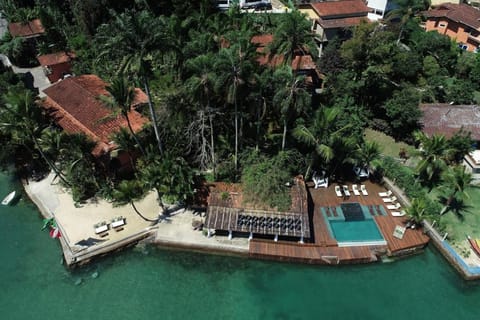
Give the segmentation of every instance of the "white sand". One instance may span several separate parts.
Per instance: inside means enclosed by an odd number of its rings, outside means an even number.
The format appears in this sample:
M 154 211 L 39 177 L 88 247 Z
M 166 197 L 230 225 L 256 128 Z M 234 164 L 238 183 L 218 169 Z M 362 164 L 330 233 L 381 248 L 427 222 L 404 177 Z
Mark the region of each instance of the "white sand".
M 105 241 L 95 246 L 98 248 L 107 246 L 150 229 L 153 223 L 145 221 L 135 213 L 134 209 L 129 205 L 115 207 L 110 203 L 104 200 L 96 202 L 91 201 L 77 208 L 68 191 L 59 184 L 57 180 L 53 180 L 54 175 L 50 173 L 48 177 L 38 182 L 31 182 L 24 188 L 45 216 L 53 216 L 59 226 L 64 240 L 73 253 L 83 248 L 75 245 L 79 241 L 90 238 L 101 239 Z M 153 220 L 160 216 L 160 222 L 156 225 L 158 229 L 155 241 L 160 244 L 179 246 L 194 248 L 248 253 L 248 240 L 244 238 L 235 238 L 229 241 L 227 237 L 219 237 L 215 236 L 208 238 L 200 231 L 194 231 L 192 227 L 192 220 L 205 220 L 190 210 L 180 210 L 167 217 L 163 216 L 157 200 L 157 193 L 152 191 L 143 200 L 134 203 L 138 210 L 146 217 Z M 94 232 L 94 224 L 104 221 L 110 223 L 113 218 L 120 216 L 126 217 L 126 224 L 122 231 L 109 230 L 108 235 L 102 238 Z
M 118 216 L 122 216 L 126 218 L 126 224 L 122 231 L 109 230 L 108 235 L 103 238 L 105 244 L 109 241 L 116 241 L 127 237 L 151 226 L 151 222 L 144 221 L 141 217 L 138 216 L 130 205 L 115 207 L 110 203 L 102 199 L 96 203 L 92 201 L 80 207 L 76 207 L 70 194 L 59 184 L 57 180 L 53 181 L 54 175 L 50 174 L 48 177 L 38 182 L 30 182 L 25 188 L 27 192 L 45 215 L 51 214 L 55 219 L 67 244 L 71 247 L 76 243 L 84 239 L 93 238 L 100 238 L 94 231 L 94 224 L 104 221 L 110 223 L 113 218 Z M 155 192 L 150 192 L 145 198 L 135 204 L 138 210 L 146 217 L 150 219 L 157 219 L 161 210 L 157 201 L 157 196 Z
M 461 249 L 459 249 L 455 248 L 457 252 L 462 258 L 465 263 L 470 266 L 475 267 L 480 267 L 480 259 L 473 249 L 471 248 L 470 244 L 467 239 L 465 239 L 458 245 Z M 462 249 L 465 249 L 469 251 L 470 253 L 468 257 L 464 257 L 461 253 Z

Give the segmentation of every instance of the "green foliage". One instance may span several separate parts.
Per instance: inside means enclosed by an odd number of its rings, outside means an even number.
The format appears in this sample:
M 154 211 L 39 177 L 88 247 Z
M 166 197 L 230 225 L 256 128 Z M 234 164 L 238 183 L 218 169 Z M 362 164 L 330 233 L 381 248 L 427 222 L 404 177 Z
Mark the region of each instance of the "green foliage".
M 193 195 L 193 171 L 187 163 L 182 157 L 166 154 L 162 157 L 156 156 L 150 153 L 148 162 L 139 163 L 139 178 L 145 185 L 155 189 L 159 195 L 160 200 L 164 200 L 168 203 L 178 202 L 176 201 L 184 202 L 189 201 Z
M 145 185 L 139 180 L 124 180 L 117 185 L 114 190 L 112 196 L 113 194 L 114 204 L 117 205 L 124 205 L 132 203 L 133 201 L 137 201 L 141 199 L 145 196 L 146 191 L 144 187 Z
M 291 206 L 291 202 L 290 189 L 284 185 L 291 180 L 295 169 L 298 168 L 298 155 L 291 151 L 283 151 L 270 158 L 254 150 L 244 162 L 244 167 L 242 175 L 242 181 L 244 188 L 245 201 L 256 204 L 266 204 L 272 208 L 276 208 L 281 211 L 287 211 Z
M 469 80 L 461 79 L 457 79 L 455 78 L 447 83 L 446 92 L 446 96 L 445 98 L 447 102 L 455 104 L 472 104 L 474 101 L 474 91 L 475 89 L 472 82 Z
M 415 88 L 405 88 L 400 91 L 395 92 L 392 98 L 386 102 L 385 107 L 386 114 L 389 119 L 390 124 L 392 128 L 392 132 L 395 137 L 404 139 L 410 137 L 413 131 L 419 128 L 419 120 L 421 116 L 421 112 L 418 106 L 420 99 L 420 95 Z
M 384 157 L 379 163 L 377 170 L 381 170 L 385 176 L 386 176 L 396 184 L 400 188 L 405 191 L 406 194 L 411 200 L 416 198 L 421 199 L 425 202 L 425 215 L 430 216 L 438 215 L 441 210 L 441 205 L 437 201 L 433 201 L 427 194 L 427 192 L 418 182 L 415 178 L 414 172 L 411 168 L 404 166 L 396 161 L 394 158 L 388 157 Z
M 455 132 L 453 136 L 448 140 L 448 143 L 450 150 L 447 161 L 449 163 L 453 163 L 460 164 L 463 160 L 464 156 L 474 149 L 474 141 L 471 136 L 471 132 L 466 132 L 463 128 Z

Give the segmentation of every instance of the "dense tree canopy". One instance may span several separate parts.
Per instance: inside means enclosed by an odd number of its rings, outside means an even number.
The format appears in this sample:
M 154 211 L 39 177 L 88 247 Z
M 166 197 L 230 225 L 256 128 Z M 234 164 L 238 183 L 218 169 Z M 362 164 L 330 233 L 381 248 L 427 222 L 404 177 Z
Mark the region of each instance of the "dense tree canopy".
M 187 2 L 178 0 L 149 1 L 77 0 L 63 1 L 53 0 L 19 1 L 2 0 L 0 4 L 8 16 L 18 20 L 39 16 L 48 35 L 37 40 L 36 54 L 72 49 L 77 55 L 74 68 L 76 73 L 96 73 L 109 84 L 110 100 L 127 120 L 133 86 L 141 87 L 148 94 L 148 108 L 138 110 L 151 118 L 150 125 L 136 135 L 124 129 L 115 138 L 119 148 L 139 157 L 137 170 L 130 176 L 157 190 L 162 198 L 190 200 L 194 169 L 206 174 L 213 173 L 213 178 L 245 182 L 261 198 L 252 184 L 260 181 L 256 171 L 277 180 L 275 187 L 280 194 L 285 191 L 281 182 L 291 175 L 325 169 L 329 174 L 339 176 L 356 164 L 367 165 L 378 152 L 378 148 L 365 144 L 362 133 L 365 126 L 379 129 L 399 139 L 412 141 L 421 115 L 418 105 L 423 102 L 472 103 L 480 84 L 480 57 L 463 52 L 446 37 L 435 32 L 426 32 L 419 27 L 415 14 L 423 5 L 423 1 L 409 1 L 389 16 L 385 23 L 363 23 L 351 30 L 352 38 L 342 43 L 336 40 L 328 45 L 318 63 L 325 77 L 324 88 L 316 88 L 311 75 L 290 65 L 296 55 L 316 55 L 309 21 L 297 10 L 282 14 L 247 14 L 234 7 L 225 12 L 217 12 L 210 1 Z M 55 142 L 57 138 L 40 134 L 44 128 L 54 136 L 54 128 L 48 120 L 40 119 L 36 124 L 28 123 L 29 142 L 24 138 L 22 152 L 28 150 L 37 155 L 45 150 L 44 162 L 55 166 L 55 161 L 64 162 L 56 169 L 68 179 L 84 186 L 78 193 L 78 199 L 88 197 L 87 189 L 112 195 L 107 189 L 117 188 L 116 198 L 123 203 L 129 203 L 144 191 L 140 186 L 122 182 L 119 176 L 93 173 L 99 169 L 90 158 L 86 142 L 71 157 L 53 150 L 52 144 L 42 145 L 39 140 Z M 458 153 L 448 156 L 441 154 L 441 160 L 424 153 L 418 172 L 422 181 L 441 178 L 442 163 L 455 162 L 468 150 L 469 138 L 462 136 L 452 140 Z M 6 97 L 2 106 L 4 111 L 16 101 L 7 93 L 23 85 L 9 71 L 1 69 L 0 94 Z M 2 45 L 12 57 L 22 59 L 23 47 L 19 40 L 6 38 Z M 273 35 L 273 41 L 262 49 L 265 56 L 260 57 L 260 50 L 250 41 L 254 35 Z M 276 172 L 292 157 L 305 159 L 281 173 Z M 0 131 L 2 141 L 19 130 Z M 270 202 L 273 206 L 285 207 L 289 204 L 278 201 Z M 96 179 L 83 179 L 83 172 L 92 175 Z M 26 125 L 26 118 L 20 118 L 19 124 Z M 366 146 L 371 152 L 358 152 Z M 428 137 L 419 142 L 428 143 Z M 276 54 L 284 58 L 275 60 Z

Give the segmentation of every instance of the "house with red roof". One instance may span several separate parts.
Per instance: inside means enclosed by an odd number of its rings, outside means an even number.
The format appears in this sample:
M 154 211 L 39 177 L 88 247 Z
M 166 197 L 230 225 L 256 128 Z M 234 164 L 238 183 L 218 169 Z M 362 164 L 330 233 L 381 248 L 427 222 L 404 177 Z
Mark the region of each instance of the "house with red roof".
M 56 83 L 44 90 L 46 97 L 41 104 L 53 121 L 67 133 L 72 134 L 83 134 L 96 143 L 92 153 L 96 158 L 105 162 L 114 160 L 119 161 L 123 165 L 129 163 L 125 154 L 120 153 L 113 159 L 111 152 L 118 148 L 113 139 L 115 133 L 128 126 L 125 117 L 116 113 L 99 99 L 102 96 L 109 96 L 105 82 L 96 75 L 80 75 L 82 76 L 69 77 Z M 135 98 L 132 104 L 132 109 L 129 113 L 129 118 L 134 132 L 139 132 L 149 121 L 138 112 L 135 108 L 148 102 L 146 94 L 142 90 L 135 88 Z
M 323 48 L 329 41 L 336 37 L 343 39 L 347 38 L 350 33 L 346 31 L 352 27 L 359 25 L 363 21 L 369 21 L 368 14 L 370 10 L 363 0 L 342 0 L 340 1 L 332 1 L 312 3 L 309 5 L 311 9 L 309 16 L 313 21 L 313 29 L 315 33 L 315 40 L 317 43 L 319 51 L 319 56 L 321 56 Z
M 51 83 L 53 83 L 63 78 L 66 74 L 70 74 L 72 65 L 71 63 L 75 56 L 74 52 L 57 52 L 55 53 L 38 56 L 37 59 L 44 70 L 45 74 L 48 78 Z
M 305 52 L 297 52 L 291 63 L 292 70 L 298 74 L 306 75 L 307 84 L 316 88 L 320 88 L 322 84 L 322 80 L 324 77 L 317 68 L 317 67 L 311 55 Z M 269 53 L 268 46 L 273 42 L 274 38 L 272 34 L 265 34 L 263 35 L 257 35 L 252 37 L 251 41 L 256 47 L 256 51 L 258 55 L 257 62 L 261 65 L 265 65 L 274 68 L 284 63 L 285 57 L 280 54 L 276 54 L 272 55 Z
M 477 51 L 480 45 L 480 11 L 466 4 L 443 3 L 427 11 L 423 12 L 423 15 L 426 19 L 425 27 L 427 31 L 436 31 L 441 34 L 446 35 L 458 43 L 459 47 L 465 50 L 475 52 Z
M 17 22 L 8 24 L 8 29 L 12 37 L 16 37 L 31 38 L 40 36 L 44 34 L 45 30 L 40 20 L 39 19 L 35 19 L 25 23 Z
M 421 121 L 423 132 L 430 136 L 434 134 L 441 134 L 449 138 L 461 130 L 471 133 L 471 138 L 476 141 L 477 149 L 480 144 L 480 106 L 474 105 L 429 104 L 421 104 L 420 108 L 423 114 Z M 465 156 L 463 163 L 467 171 L 472 173 L 474 179 L 480 182 L 480 150 L 474 150 Z
M 439 103 L 437 104 L 421 104 L 420 109 L 423 115 L 420 121 L 422 125 L 423 132 L 430 136 L 434 134 L 443 134 L 448 138 L 452 136 L 458 131 L 463 130 L 467 132 L 471 132 L 471 136 L 473 140 L 480 141 L 480 106 L 474 105 L 453 105 L 445 103 Z

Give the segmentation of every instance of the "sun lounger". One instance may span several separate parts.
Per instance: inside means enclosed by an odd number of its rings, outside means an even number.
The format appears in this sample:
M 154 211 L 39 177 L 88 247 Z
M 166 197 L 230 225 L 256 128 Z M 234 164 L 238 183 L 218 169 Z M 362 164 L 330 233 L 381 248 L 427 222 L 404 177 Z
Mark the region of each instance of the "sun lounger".
M 359 196 L 360 194 L 360 192 L 357 185 L 355 183 L 354 185 L 353 183 L 352 188 L 354 195 Z
M 335 192 L 338 197 L 342 197 L 343 195 L 341 191 L 341 190 L 340 186 L 335 186 Z
M 392 210 L 397 210 L 401 208 L 401 207 L 400 203 L 396 203 L 395 205 L 391 204 L 393 205 L 387 205 L 387 209 Z
M 386 192 L 381 192 L 377 194 L 381 197 L 390 197 L 393 193 L 393 192 L 389 190 Z
M 101 223 L 94 225 L 95 234 L 100 234 L 106 231 L 108 231 L 109 227 L 107 226 L 109 225 L 104 222 L 102 223 Z
M 399 226 L 397 225 L 394 230 L 393 235 L 395 238 L 402 239 L 406 231 L 406 228 L 401 226 Z
M 126 218 L 121 217 L 117 217 L 112 220 L 111 225 L 112 228 L 118 228 L 125 225 L 126 224 L 125 219 Z
M 394 196 L 390 198 L 382 198 L 383 202 L 388 203 L 392 203 L 396 201 L 398 199 Z
M 362 184 L 360 188 L 362 193 L 364 196 L 368 196 L 368 193 L 366 189 L 366 186 Z
M 350 196 L 350 193 L 347 185 L 343 185 L 342 188 L 343 192 L 347 198 L 348 197 Z
M 401 217 L 406 215 L 406 213 L 403 209 L 402 211 L 391 211 L 391 215 L 395 217 Z

